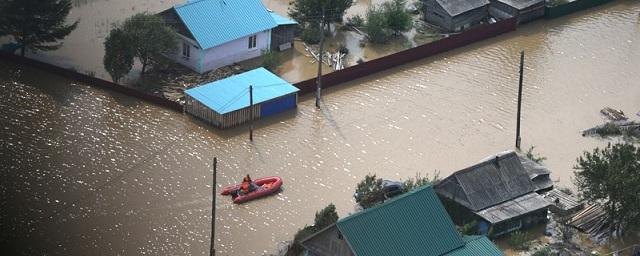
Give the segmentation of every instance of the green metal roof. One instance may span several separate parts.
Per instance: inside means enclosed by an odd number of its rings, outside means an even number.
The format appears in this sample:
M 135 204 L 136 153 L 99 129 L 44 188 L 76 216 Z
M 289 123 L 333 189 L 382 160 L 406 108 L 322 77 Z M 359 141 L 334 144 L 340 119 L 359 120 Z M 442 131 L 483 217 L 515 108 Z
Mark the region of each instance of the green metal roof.
M 442 255 L 461 247 L 465 244 L 431 186 L 426 186 L 400 196 L 393 200 L 342 219 L 337 222 L 338 227 L 357 256 L 415 255 Z
M 479 255 L 486 256 L 500 256 L 504 255 L 487 237 L 483 236 L 466 236 L 462 238 L 465 242 L 465 246 L 449 253 L 445 254 L 447 256 L 475 256 Z

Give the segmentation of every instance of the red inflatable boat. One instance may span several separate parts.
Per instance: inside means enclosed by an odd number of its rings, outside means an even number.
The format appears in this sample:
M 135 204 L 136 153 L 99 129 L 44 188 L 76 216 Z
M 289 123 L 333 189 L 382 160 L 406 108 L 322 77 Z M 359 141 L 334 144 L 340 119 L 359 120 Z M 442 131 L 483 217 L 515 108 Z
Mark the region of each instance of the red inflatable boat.
M 276 176 L 271 177 L 260 178 L 253 181 L 258 187 L 257 189 L 245 195 L 240 195 L 234 198 L 232 202 L 239 204 L 277 192 L 280 188 L 283 182 L 281 178 Z M 238 185 L 229 186 L 223 189 L 221 195 L 229 195 L 241 188 L 241 184 L 236 184 Z

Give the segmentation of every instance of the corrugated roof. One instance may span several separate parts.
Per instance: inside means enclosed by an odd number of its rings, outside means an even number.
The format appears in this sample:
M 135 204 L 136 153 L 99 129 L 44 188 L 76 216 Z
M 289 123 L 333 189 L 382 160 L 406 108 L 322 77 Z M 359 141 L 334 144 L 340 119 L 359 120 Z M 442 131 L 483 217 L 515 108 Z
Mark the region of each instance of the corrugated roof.
M 527 173 L 520 162 L 518 156 L 513 152 L 496 156 L 483 162 L 456 172 L 443 180 L 443 181 L 436 185 L 438 192 L 449 198 L 453 199 L 474 211 L 478 211 L 504 202 L 534 191 L 534 187 Z
M 490 4 L 489 0 L 436 0 L 439 5 L 442 6 L 445 11 L 451 16 L 456 16 L 461 14 L 481 7 Z
M 522 10 L 528 8 L 537 4 L 544 5 L 545 0 L 496 0 L 498 1 L 513 7 L 519 10 Z
M 283 25 L 294 25 L 298 24 L 297 22 L 293 20 L 282 16 L 274 12 L 270 12 L 271 15 L 274 20 L 278 26 Z
M 506 202 L 484 209 L 475 213 L 490 223 L 497 223 L 517 217 L 529 213 L 548 207 L 550 203 L 537 193 L 533 192 Z
M 462 238 L 465 243 L 465 246 L 449 253 L 445 254 L 447 256 L 480 256 L 478 255 L 487 256 L 500 256 L 504 255 L 487 237 L 483 236 L 465 236 Z
M 300 90 L 262 67 L 247 72 L 190 89 L 185 91 L 185 93 L 220 114 L 224 114 L 248 107 L 250 102 L 248 89 L 251 84 L 253 87 L 253 94 L 254 104 L 260 103 L 299 91 Z
M 194 37 L 202 49 L 207 49 L 237 39 L 276 27 L 277 25 L 272 17 L 260 0 L 200 0 L 196 1 L 192 1 L 174 7 L 179 16 Z
M 349 243 L 356 255 L 361 256 L 413 255 L 441 255 L 463 246 L 464 242 L 457 232 L 452 222 L 431 186 L 426 186 L 400 196 L 393 200 L 337 221 L 337 226 Z

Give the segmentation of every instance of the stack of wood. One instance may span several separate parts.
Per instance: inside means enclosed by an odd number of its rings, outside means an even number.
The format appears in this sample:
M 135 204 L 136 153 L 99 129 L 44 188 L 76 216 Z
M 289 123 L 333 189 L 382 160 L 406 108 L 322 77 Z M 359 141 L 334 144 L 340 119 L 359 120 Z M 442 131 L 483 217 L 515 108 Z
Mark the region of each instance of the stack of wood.
M 344 60 L 347 54 L 338 51 L 334 53 L 328 52 L 323 52 L 322 59 L 323 63 L 331 67 L 335 70 L 339 70 L 344 69 L 345 63 L 344 65 Z M 312 63 L 316 63 L 320 57 L 319 50 L 314 47 L 308 46 L 305 42 L 304 46 L 305 50 L 310 53 L 314 60 Z
M 616 110 L 612 108 L 608 107 L 604 107 L 600 112 L 607 118 L 613 121 L 623 121 L 629 119 L 623 114 L 625 113 L 621 110 Z
M 566 225 L 567 224 L 576 228 L 579 230 L 588 234 L 597 240 L 601 241 L 608 238 L 610 234 L 614 233 L 618 233 L 616 227 L 614 227 L 602 206 L 599 204 L 593 204 L 588 206 L 584 209 L 571 216 L 567 221 Z

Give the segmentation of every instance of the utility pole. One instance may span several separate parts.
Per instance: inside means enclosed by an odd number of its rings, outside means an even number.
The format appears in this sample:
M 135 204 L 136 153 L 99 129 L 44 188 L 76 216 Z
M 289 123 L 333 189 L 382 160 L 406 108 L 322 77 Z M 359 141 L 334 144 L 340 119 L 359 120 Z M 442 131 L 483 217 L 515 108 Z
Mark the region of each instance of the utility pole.
M 517 119 L 516 136 L 516 148 L 520 150 L 521 140 L 520 134 L 521 118 L 521 107 L 522 97 L 523 81 L 523 77 L 524 55 L 524 51 L 521 51 L 520 62 L 520 69 L 518 97 Z
M 217 165 L 217 159 L 218 158 L 214 157 L 213 164 L 213 175 L 212 196 L 212 211 L 211 232 L 210 252 L 210 256 L 215 256 L 214 242 L 215 238 L 215 219 L 216 213 L 215 215 L 216 195 L 216 187 Z
M 324 33 L 325 11 L 325 6 L 323 6 L 322 13 L 322 19 L 320 22 L 320 31 L 321 35 L 320 39 L 319 52 L 318 71 L 317 82 L 316 103 L 316 107 L 320 109 L 320 102 L 322 83 L 322 75 L 323 53 Z
M 253 137 L 254 119 L 253 96 L 253 88 L 251 84 L 249 87 L 250 105 L 250 133 L 249 135 L 250 141 L 253 141 Z

